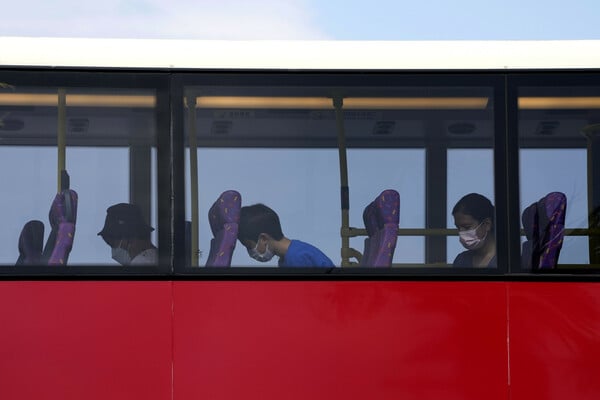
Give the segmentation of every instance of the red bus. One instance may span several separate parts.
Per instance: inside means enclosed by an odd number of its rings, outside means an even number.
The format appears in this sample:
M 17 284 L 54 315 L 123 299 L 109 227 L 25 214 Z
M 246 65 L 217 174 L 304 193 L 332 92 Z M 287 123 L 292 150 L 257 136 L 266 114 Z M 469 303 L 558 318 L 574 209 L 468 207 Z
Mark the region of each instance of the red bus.
M 600 293 L 597 274 L 600 263 L 600 41 L 537 42 L 253 42 L 0 38 L 0 175 L 3 188 L 0 266 L 0 397 L 4 399 L 296 399 L 363 398 L 392 399 L 596 399 L 600 393 Z M 285 237 L 313 244 L 334 263 L 328 268 L 254 261 L 238 237 L 245 228 L 242 207 L 263 203 L 277 212 Z M 460 200 L 472 193 L 489 201 L 491 213 L 478 217 Z M 114 234 L 133 225 L 146 233 L 131 240 Z M 261 234 L 253 244 L 263 253 L 274 238 Z M 143 251 L 146 262 L 134 262 Z M 459 214 L 476 222 L 462 223 Z

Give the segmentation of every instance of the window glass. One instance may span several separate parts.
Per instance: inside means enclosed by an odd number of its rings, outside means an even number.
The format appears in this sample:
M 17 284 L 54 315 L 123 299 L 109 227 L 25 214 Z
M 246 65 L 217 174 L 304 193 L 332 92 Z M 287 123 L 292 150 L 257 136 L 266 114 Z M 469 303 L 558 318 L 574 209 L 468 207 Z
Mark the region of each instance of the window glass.
M 224 191 L 235 190 L 241 194 L 243 205 L 264 204 L 276 211 L 279 217 L 283 233 L 288 238 L 301 240 L 316 245 L 333 261 L 339 264 L 339 198 L 337 162 L 337 152 L 333 149 L 277 149 L 201 148 L 198 152 L 199 205 L 200 227 L 199 235 L 200 265 L 205 265 L 209 257 L 211 241 L 213 237 L 208 219 L 209 209 Z M 232 266 L 255 266 L 268 267 L 277 266 L 277 257 L 263 263 L 250 258 L 245 248 L 238 242 L 232 257 Z M 191 220 L 189 207 L 186 219 Z M 273 171 L 271 166 L 279 166 Z
M 594 231 L 597 227 L 595 216 L 600 208 L 600 140 L 598 121 L 600 106 L 600 87 L 523 87 L 519 89 L 520 191 L 521 222 L 522 232 L 521 243 L 522 253 L 521 268 L 527 271 L 563 269 L 600 263 L 598 237 Z
M 186 218 L 191 222 L 186 247 L 192 266 L 285 266 L 291 258 L 275 237 L 252 232 L 254 239 L 247 238 L 248 222 L 244 222 L 244 210 L 237 228 L 241 242 L 228 237 L 230 207 L 214 205 L 230 203 L 220 195 L 232 189 L 240 194 L 242 207 L 259 203 L 266 204 L 278 214 L 285 239 L 300 240 L 315 246 L 337 267 L 377 267 L 380 259 L 388 267 L 449 267 L 457 254 L 457 233 L 450 212 L 456 201 L 470 192 L 482 193 L 494 204 L 492 159 L 494 130 L 493 90 L 488 87 L 369 86 L 331 87 L 306 85 L 301 87 L 277 86 L 187 86 L 184 93 L 186 137 L 186 169 Z M 473 257 L 464 260 L 460 267 L 493 266 L 495 257 L 494 210 L 478 232 L 484 245 L 472 250 Z M 382 192 L 388 200 L 398 193 L 400 200 L 395 206 L 378 204 Z M 339 143 L 345 143 L 347 161 L 340 170 Z M 364 212 L 376 214 L 375 229 L 365 224 Z M 270 252 L 276 255 L 265 262 L 259 260 Z M 375 252 L 369 254 L 374 242 L 379 246 Z M 237 243 L 233 253 L 229 250 L 232 243 Z M 370 208 L 372 203 L 386 210 Z M 347 213 L 342 210 L 342 204 L 349 206 Z M 198 220 L 197 237 L 194 220 Z M 197 158 L 197 183 L 195 176 Z
M 364 208 L 374 201 L 377 195 L 388 189 L 396 190 L 401 195 L 400 208 L 400 226 L 424 229 L 425 225 L 425 153 L 424 149 L 350 149 L 348 153 L 348 162 L 351 169 L 350 174 L 350 190 L 351 194 L 350 225 L 354 227 L 364 227 L 363 216 Z M 423 264 L 425 260 L 425 241 L 423 236 L 400 236 L 397 240 L 396 247 L 393 257 L 393 264 Z M 350 239 L 352 247 L 364 253 L 364 246 L 365 236 Z
M 111 247 L 97 234 L 102 230 L 113 247 L 120 247 L 128 254 L 120 259 L 124 263 L 129 263 L 141 254 L 140 260 L 149 254 L 152 261 L 144 265 L 156 265 L 156 236 L 148 237 L 150 225 L 155 228 L 156 219 L 152 215 L 156 200 L 156 167 L 151 158 L 156 145 L 155 98 L 153 90 L 38 87 L 18 85 L 6 85 L 0 92 L 0 180 L 7 186 L 0 204 L 5 211 L 5 221 L 0 233 L 3 248 L 0 254 L 0 263 L 25 268 L 29 265 L 120 265 L 112 257 Z M 103 230 L 108 207 L 119 203 L 135 204 L 113 215 L 107 230 Z M 60 187 L 58 170 L 64 166 L 69 177 L 62 176 Z M 64 92 L 64 106 L 58 106 Z M 118 224 L 126 225 L 120 232 Z M 41 247 L 49 250 L 40 254 Z

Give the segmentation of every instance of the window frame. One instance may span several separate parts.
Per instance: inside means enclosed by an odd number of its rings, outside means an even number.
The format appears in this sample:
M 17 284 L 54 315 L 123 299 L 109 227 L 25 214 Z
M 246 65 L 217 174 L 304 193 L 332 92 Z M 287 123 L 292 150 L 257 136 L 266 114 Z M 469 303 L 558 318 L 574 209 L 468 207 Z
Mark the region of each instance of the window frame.
M 24 266 L 4 265 L 0 266 L 0 277 L 18 277 L 71 278 L 75 277 L 166 276 L 173 272 L 172 258 L 171 195 L 171 179 L 170 168 L 172 148 L 170 133 L 170 116 L 169 75 L 160 71 L 144 70 L 111 70 L 91 68 L 0 68 L 0 80 L 9 82 L 18 86 L 43 87 L 58 88 L 56 87 L 95 89 L 109 88 L 114 89 L 145 89 L 154 90 L 156 97 L 156 105 L 154 109 L 156 132 L 157 172 L 154 178 L 158 195 L 156 200 L 159 260 L 158 266 L 131 267 L 127 268 L 115 265 L 97 265 L 35 266 Z M 104 215 L 105 210 L 97 210 Z M 15 250 L 18 239 L 15 238 Z
M 307 268 L 294 268 L 290 271 L 282 268 L 240 267 L 219 268 L 185 267 L 184 240 L 185 193 L 174 205 L 178 217 L 174 224 L 175 253 L 176 257 L 174 274 L 183 277 L 197 276 L 210 278 L 219 277 L 271 277 L 288 276 L 321 277 L 328 275 L 339 277 L 443 277 L 504 276 L 508 268 L 508 260 L 505 253 L 508 241 L 506 233 L 508 224 L 502 213 L 506 210 L 506 196 L 499 195 L 505 191 L 507 163 L 506 151 L 507 145 L 505 86 L 505 75 L 496 71 L 486 71 L 482 72 L 466 71 L 441 72 L 437 71 L 284 71 L 208 71 L 199 73 L 190 72 L 174 74 L 172 80 L 172 98 L 183 98 L 186 86 L 233 86 L 237 87 L 278 86 L 347 86 L 452 87 L 487 87 L 493 90 L 494 115 L 493 119 L 494 133 L 493 143 L 494 165 L 494 181 L 496 216 L 496 234 L 498 261 L 498 269 L 466 269 L 429 267 L 425 264 L 418 267 L 383 269 L 351 267 L 327 269 Z M 182 145 L 174 160 L 174 174 L 181 178 L 177 192 L 185 186 L 184 155 L 185 132 L 184 107 L 183 102 L 173 102 L 173 140 Z

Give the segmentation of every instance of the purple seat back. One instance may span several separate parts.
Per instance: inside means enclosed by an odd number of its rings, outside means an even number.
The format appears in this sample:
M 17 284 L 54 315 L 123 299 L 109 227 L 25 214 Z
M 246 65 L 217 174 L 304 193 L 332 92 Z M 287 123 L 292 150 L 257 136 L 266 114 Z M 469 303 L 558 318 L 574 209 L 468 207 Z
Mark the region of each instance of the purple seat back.
M 21 232 L 18 243 L 19 255 L 16 265 L 37 265 L 41 264 L 42 254 L 44 242 L 44 223 L 38 220 L 32 220 L 25 224 Z
M 208 258 L 206 263 L 206 267 L 229 267 L 237 239 L 241 205 L 241 196 L 239 192 L 233 190 L 229 190 L 222 193 L 212 206 L 209 211 L 208 215 L 211 229 L 214 237 L 211 241 L 211 246 Z
M 73 245 L 77 212 L 78 196 L 74 190 L 67 189 L 56 195 L 51 207 L 49 214 L 49 218 L 52 229 L 52 233 L 48 241 L 54 241 L 46 244 L 47 249 L 43 250 L 49 252 L 48 265 L 66 265 Z
M 361 266 L 365 266 L 370 259 L 371 252 L 375 252 L 379 245 L 378 241 L 379 237 L 375 237 L 378 231 L 378 223 L 376 207 L 374 201 L 364 208 L 363 215 L 363 219 L 367 233 L 368 237 L 364 241 L 364 248 L 363 255 L 361 261 Z
M 565 194 L 558 192 L 551 192 L 538 201 L 533 203 L 524 210 L 522 216 L 522 220 L 523 226 L 527 240 L 523 243 L 521 260 L 522 268 L 526 270 L 552 269 L 556 267 L 563 242 L 567 200 Z
M 523 270 L 531 270 L 532 265 L 539 266 L 539 242 L 537 202 L 527 207 L 522 214 L 522 222 L 526 237 L 527 240 L 522 244 L 521 265 Z
M 539 229 L 538 227 L 540 239 L 540 253 L 539 268 L 544 269 L 555 268 L 557 264 L 560 252 L 563 242 L 566 211 L 567 200 L 565 194 L 558 192 L 551 192 L 538 202 Z
M 361 261 L 361 266 L 370 267 L 391 267 L 393 256 L 397 241 L 397 232 L 399 225 L 399 218 L 400 198 L 398 192 L 394 190 L 385 190 L 371 203 L 366 207 L 363 213 L 363 218 L 369 237 L 365 242 L 365 249 L 363 257 Z

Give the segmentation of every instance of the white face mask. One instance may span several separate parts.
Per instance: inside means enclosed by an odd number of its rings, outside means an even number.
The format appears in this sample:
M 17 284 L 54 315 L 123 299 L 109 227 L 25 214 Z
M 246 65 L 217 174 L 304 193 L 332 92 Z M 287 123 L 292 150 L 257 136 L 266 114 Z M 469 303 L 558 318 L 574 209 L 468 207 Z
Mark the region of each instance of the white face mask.
M 112 248 L 111 249 L 111 255 L 114 260 L 122 265 L 129 265 L 131 261 L 131 258 L 128 251 L 120 246 Z
M 265 251 L 264 253 L 260 253 L 257 249 L 258 245 L 258 241 L 253 249 L 248 249 L 248 253 L 250 257 L 260 262 L 266 262 L 272 259 L 274 255 L 274 253 L 269 249 L 268 244 L 266 244 Z
M 464 231 L 459 231 L 459 241 L 466 249 L 471 250 L 475 250 L 480 248 L 484 245 L 487 235 L 487 231 L 483 238 L 479 238 L 476 231 L 483 224 L 483 220 L 479 225 L 472 229 Z

